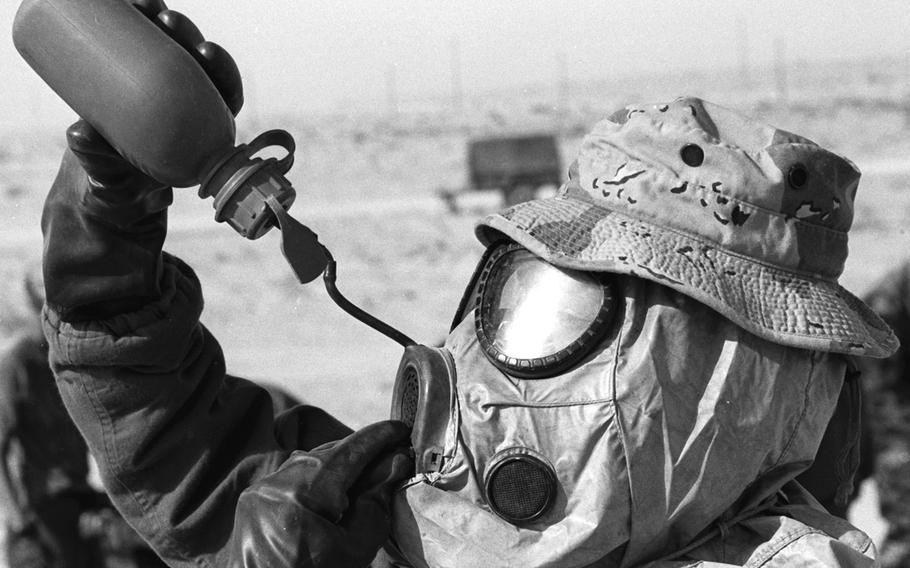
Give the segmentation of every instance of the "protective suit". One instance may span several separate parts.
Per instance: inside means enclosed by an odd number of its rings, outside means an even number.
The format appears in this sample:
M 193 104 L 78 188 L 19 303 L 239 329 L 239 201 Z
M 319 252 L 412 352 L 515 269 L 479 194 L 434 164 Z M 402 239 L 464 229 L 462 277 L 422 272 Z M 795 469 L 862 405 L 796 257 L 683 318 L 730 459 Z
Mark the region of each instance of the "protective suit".
M 479 348 L 472 316 L 461 322 L 445 343 L 458 368 L 454 414 L 458 431 L 441 453 L 448 460 L 441 472 L 417 478 L 403 491 L 395 517 L 401 548 L 421 551 L 430 566 L 461 566 L 464 558 L 477 559 L 478 565 L 585 566 L 633 565 L 658 551 L 654 543 L 664 542 L 666 554 L 729 521 L 744 512 L 757 517 L 783 505 L 774 497 L 782 483 L 813 461 L 819 431 L 823 431 L 841 387 L 846 365 L 844 359 L 763 342 L 694 300 L 642 279 L 618 277 L 626 310 L 610 338 L 579 366 L 557 377 L 537 380 L 506 380 Z M 484 474 L 499 455 L 524 453 L 546 459 L 561 480 L 547 514 L 531 523 L 514 525 L 489 510 Z M 520 475 L 500 494 L 500 499 L 529 498 L 529 477 Z M 832 521 L 849 538 L 860 540 L 859 532 Z M 727 561 L 743 553 L 731 547 Z

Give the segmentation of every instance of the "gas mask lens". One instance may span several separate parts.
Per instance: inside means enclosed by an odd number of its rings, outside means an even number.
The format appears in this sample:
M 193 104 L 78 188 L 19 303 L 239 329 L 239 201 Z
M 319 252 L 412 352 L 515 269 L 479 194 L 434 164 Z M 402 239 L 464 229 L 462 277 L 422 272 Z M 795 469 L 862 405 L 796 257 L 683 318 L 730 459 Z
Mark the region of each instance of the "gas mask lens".
M 562 269 L 545 262 L 517 244 L 502 245 L 490 255 L 479 277 L 475 323 L 478 340 L 489 358 L 498 368 L 521 378 L 544 378 L 566 370 L 578 362 L 604 338 L 610 327 L 615 309 L 615 296 L 603 274 Z

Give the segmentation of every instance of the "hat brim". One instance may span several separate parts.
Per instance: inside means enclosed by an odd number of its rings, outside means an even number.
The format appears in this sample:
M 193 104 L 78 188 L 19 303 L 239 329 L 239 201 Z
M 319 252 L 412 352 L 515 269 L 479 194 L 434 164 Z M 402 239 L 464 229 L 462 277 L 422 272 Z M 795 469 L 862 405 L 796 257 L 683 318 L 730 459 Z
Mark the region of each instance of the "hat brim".
M 799 348 L 872 357 L 886 357 L 894 352 L 899 344 L 892 331 L 870 308 L 836 282 L 794 272 L 731 253 L 715 243 L 649 223 L 571 196 L 561 196 L 522 203 L 480 221 L 476 230 L 478 238 L 487 245 L 497 239 L 494 230 L 519 243 L 536 255 L 557 266 L 580 270 L 610 272 L 633 275 L 668 286 L 709 306 L 744 329 L 771 342 Z

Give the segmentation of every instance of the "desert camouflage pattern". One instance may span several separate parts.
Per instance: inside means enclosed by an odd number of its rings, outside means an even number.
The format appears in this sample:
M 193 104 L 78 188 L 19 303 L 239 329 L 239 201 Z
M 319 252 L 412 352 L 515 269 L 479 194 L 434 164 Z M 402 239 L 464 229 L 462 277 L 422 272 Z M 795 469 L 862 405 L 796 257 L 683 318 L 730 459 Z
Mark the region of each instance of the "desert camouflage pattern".
M 898 343 L 890 329 L 867 306 L 837 283 L 847 257 L 848 237 L 860 173 L 851 162 L 802 137 L 754 121 L 730 110 L 696 98 L 680 98 L 670 103 L 630 106 L 598 124 L 584 140 L 570 171 L 570 181 L 552 198 L 522 203 L 482 220 L 477 229 L 479 239 L 488 244 L 502 233 L 556 266 L 630 274 L 662 283 L 707 304 L 748 331 L 782 345 L 883 358 L 896 350 Z

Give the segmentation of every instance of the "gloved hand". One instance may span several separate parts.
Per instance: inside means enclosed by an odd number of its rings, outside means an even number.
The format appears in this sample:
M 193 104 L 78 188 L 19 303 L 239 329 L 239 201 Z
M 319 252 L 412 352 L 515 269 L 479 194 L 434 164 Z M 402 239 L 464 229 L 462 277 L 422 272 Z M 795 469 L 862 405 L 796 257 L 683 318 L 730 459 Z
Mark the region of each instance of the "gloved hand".
M 413 475 L 414 465 L 407 449 L 409 430 L 402 422 L 385 421 L 370 425 L 338 441 L 325 444 L 307 452 L 295 451 L 276 472 L 262 479 L 241 494 L 237 507 L 228 565 L 245 568 L 285 567 L 314 568 L 362 568 L 368 565 L 389 535 L 391 494 L 398 483 Z
M 68 150 L 45 204 L 42 220 L 45 243 L 44 272 L 47 303 L 66 321 L 96 320 L 135 310 L 157 296 L 162 247 L 166 233 L 166 208 L 172 201 L 172 189 L 150 178 L 126 160 L 87 122 L 79 120 L 67 130 Z M 242 81 L 235 62 L 228 52 L 216 44 L 206 41 L 193 23 L 180 13 L 168 10 L 161 0 L 134 0 L 133 4 L 190 53 L 200 64 L 235 115 L 243 105 Z

